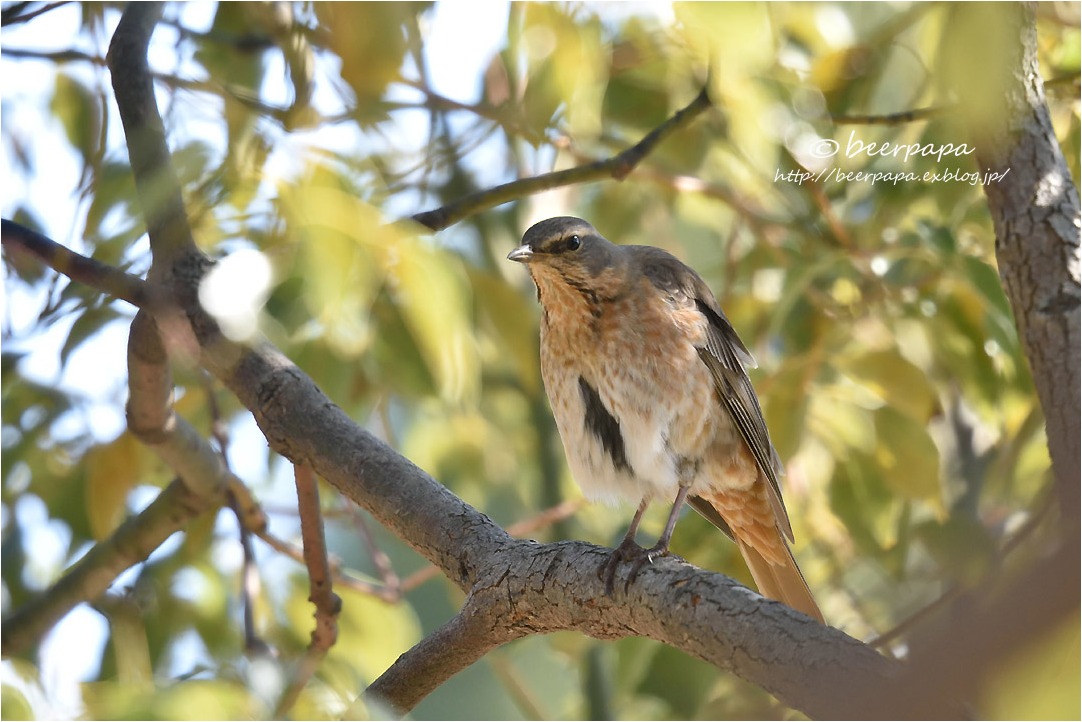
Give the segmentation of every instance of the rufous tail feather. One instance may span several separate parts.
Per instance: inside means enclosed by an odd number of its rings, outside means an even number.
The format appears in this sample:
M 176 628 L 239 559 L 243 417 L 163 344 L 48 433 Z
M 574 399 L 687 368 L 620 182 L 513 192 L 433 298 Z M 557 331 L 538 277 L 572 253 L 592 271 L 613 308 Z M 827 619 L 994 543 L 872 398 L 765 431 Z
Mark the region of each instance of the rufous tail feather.
M 822 623 L 824 618 L 791 552 L 779 534 L 779 542 L 786 546 L 785 564 L 779 565 L 768 560 L 755 549 L 737 538 L 737 543 L 743 557 L 761 594 L 781 602 L 816 619 Z
M 761 594 L 777 600 L 822 622 L 823 616 L 794 558 L 778 521 L 777 510 L 770 500 L 764 479 L 760 477 L 758 485 L 747 491 L 724 491 L 689 498 L 688 503 L 736 542 Z

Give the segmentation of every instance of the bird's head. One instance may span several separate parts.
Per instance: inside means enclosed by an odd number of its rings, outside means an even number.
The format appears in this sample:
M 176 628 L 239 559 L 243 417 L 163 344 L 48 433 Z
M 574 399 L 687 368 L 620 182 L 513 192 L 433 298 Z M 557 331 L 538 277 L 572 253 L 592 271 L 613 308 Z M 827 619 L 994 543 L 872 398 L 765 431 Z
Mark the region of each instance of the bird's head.
M 606 271 L 618 272 L 622 261 L 620 249 L 600 235 L 592 225 L 581 219 L 573 217 L 555 217 L 537 223 L 528 229 L 523 236 L 522 244 L 508 255 L 507 259 L 529 265 L 535 280 L 562 280 L 570 285 L 583 284 L 593 285 L 603 280 L 601 276 L 610 276 Z

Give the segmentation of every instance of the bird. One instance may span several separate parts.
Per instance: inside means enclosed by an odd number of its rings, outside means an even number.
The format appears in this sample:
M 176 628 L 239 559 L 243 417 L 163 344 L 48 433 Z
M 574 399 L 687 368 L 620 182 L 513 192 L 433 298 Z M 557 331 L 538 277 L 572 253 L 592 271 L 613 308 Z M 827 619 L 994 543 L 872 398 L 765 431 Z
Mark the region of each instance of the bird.
M 616 245 L 605 238 L 586 220 L 562 215 L 533 224 L 507 259 L 527 265 L 541 306 L 540 353 L 542 377 L 570 470 L 585 496 L 594 501 L 630 501 L 638 506 L 625 536 L 600 571 L 611 596 L 618 566 L 632 561 L 625 591 L 644 565 L 667 554 L 679 514 L 686 502 L 736 543 L 760 592 L 822 622 L 824 618 L 792 553 L 793 530 L 781 495 L 782 462 L 770 439 L 762 410 L 746 370 L 756 364 L 704 280 L 691 268 L 665 250 L 645 245 Z M 671 511 L 658 542 L 647 550 L 634 540 L 645 511 L 654 500 L 672 500 Z

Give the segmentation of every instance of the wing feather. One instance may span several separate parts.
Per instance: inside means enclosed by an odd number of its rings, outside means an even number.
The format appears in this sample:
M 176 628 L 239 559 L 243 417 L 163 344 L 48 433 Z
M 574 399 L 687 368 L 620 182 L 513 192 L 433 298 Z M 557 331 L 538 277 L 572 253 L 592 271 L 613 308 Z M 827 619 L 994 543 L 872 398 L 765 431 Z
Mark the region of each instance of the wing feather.
M 679 307 L 693 306 L 707 319 L 707 331 L 704 344 L 698 348 L 700 358 L 710 371 L 721 403 L 727 411 L 754 458 L 759 469 L 768 481 L 769 497 L 780 528 L 789 540 L 793 539 L 791 525 L 782 500 L 779 477 L 784 473 L 780 458 L 772 445 L 761 408 L 745 367 L 755 368 L 756 363 L 724 314 L 708 286 L 695 271 L 665 251 L 647 246 L 624 246 L 628 251 L 640 257 L 644 274 L 660 290 L 667 294 L 669 302 Z

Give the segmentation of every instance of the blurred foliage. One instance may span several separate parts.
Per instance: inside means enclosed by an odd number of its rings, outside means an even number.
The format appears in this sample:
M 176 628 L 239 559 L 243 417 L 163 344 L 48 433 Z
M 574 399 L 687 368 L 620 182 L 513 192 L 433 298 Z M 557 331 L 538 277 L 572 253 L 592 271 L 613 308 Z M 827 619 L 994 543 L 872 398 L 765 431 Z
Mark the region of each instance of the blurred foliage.
M 980 185 L 958 180 L 796 182 L 794 172 L 982 173 L 969 155 L 934 157 L 847 153 L 856 144 L 962 144 L 961 114 L 947 110 L 913 123 L 835 124 L 831 117 L 878 115 L 952 104 L 951 82 L 985 82 L 978 116 L 999 111 L 1003 68 L 974 68 L 966 56 L 971 43 L 1017 42 L 1002 14 L 938 4 L 821 3 L 623 4 L 521 3 L 507 6 L 506 34 L 467 97 L 442 98 L 430 85 L 431 65 L 453 62 L 437 14 L 469 15 L 473 8 L 446 3 L 204 4 L 168 7 L 152 53 L 170 141 L 200 245 L 215 257 L 248 247 L 264 253 L 276 274 L 258 326 L 350 414 L 504 526 L 575 495 L 538 376 L 536 303 L 526 273 L 502 259 L 530 223 L 548 215 L 582 215 L 613 241 L 664 246 L 701 271 L 760 364 L 753 377 L 787 471 L 786 490 L 802 565 L 830 623 L 860 638 L 885 632 L 953 587 L 977 579 L 1034 511 L 1050 477 L 1041 414 L 996 269 L 992 226 Z M 3 612 L 27 601 L 170 479 L 167 470 L 128 436 L 98 430 L 88 390 L 41 378 L 31 360 L 55 352 L 62 369 L 94 362 L 91 350 L 116 341 L 132 310 L 4 254 L 7 312 L 2 362 Z M 313 621 L 302 569 L 260 547 L 263 588 L 253 602 L 258 633 L 281 654 L 276 661 L 243 654 L 236 523 L 225 512 L 173 540 L 96 604 L 110 639 L 80 693 L 85 716 L 118 719 L 267 717 L 293 661 L 302 654 Z M 14 182 L 4 200 L 4 216 L 81 240 L 85 253 L 140 274 L 150 265 L 107 72 L 95 63 L 57 61 L 15 33 L 76 13 L 73 48 L 102 58 L 119 12 L 113 3 L 81 3 L 4 29 L 4 73 L 46 64 L 53 80 L 17 115 L 5 96 L 2 137 Z M 681 653 L 638 638 L 609 643 L 560 634 L 511 644 L 450 681 L 416 708 L 415 718 L 791 718 L 772 697 Z M 392 604 L 345 590 L 339 640 L 293 711 L 301 719 L 367 713 L 354 699 L 394 658 L 453 614 L 462 595 L 447 583 L 431 580 Z M 517 177 L 611 156 L 692 100 L 704 82 L 718 107 L 663 144 L 627 180 L 560 189 L 493 209 L 435 235 L 402 217 Z M 1012 659 L 978 707 L 981 716 L 1078 717 L 1078 623 Z M 224 419 L 245 479 L 272 510 L 272 531 L 296 537 L 289 475 L 255 438 L 249 414 L 194 372 L 178 369 L 178 410 L 201 430 Z M 1039 5 L 1039 55 L 1055 130 L 1077 184 L 1079 179 L 1078 4 Z M 679 526 L 673 550 L 697 564 L 751 581 L 734 547 L 690 513 Z M 3 718 L 48 715 L 50 693 L 38 670 L 46 655 L 6 663 Z M 355 520 L 325 487 L 331 549 L 354 574 L 380 579 Z M 613 542 L 621 535 L 631 511 L 589 507 L 533 536 Z M 30 181 L 46 172 L 32 136 L 47 127 L 81 175 L 75 187 L 46 197 Z M 406 546 L 369 522 L 375 540 L 401 578 L 424 566 Z M 644 530 L 658 532 L 665 512 L 653 510 Z M 833 156 L 813 152 L 821 138 L 836 142 Z M 57 207 L 74 209 L 71 221 L 48 216 Z M 9 55 L 16 45 L 43 58 Z

